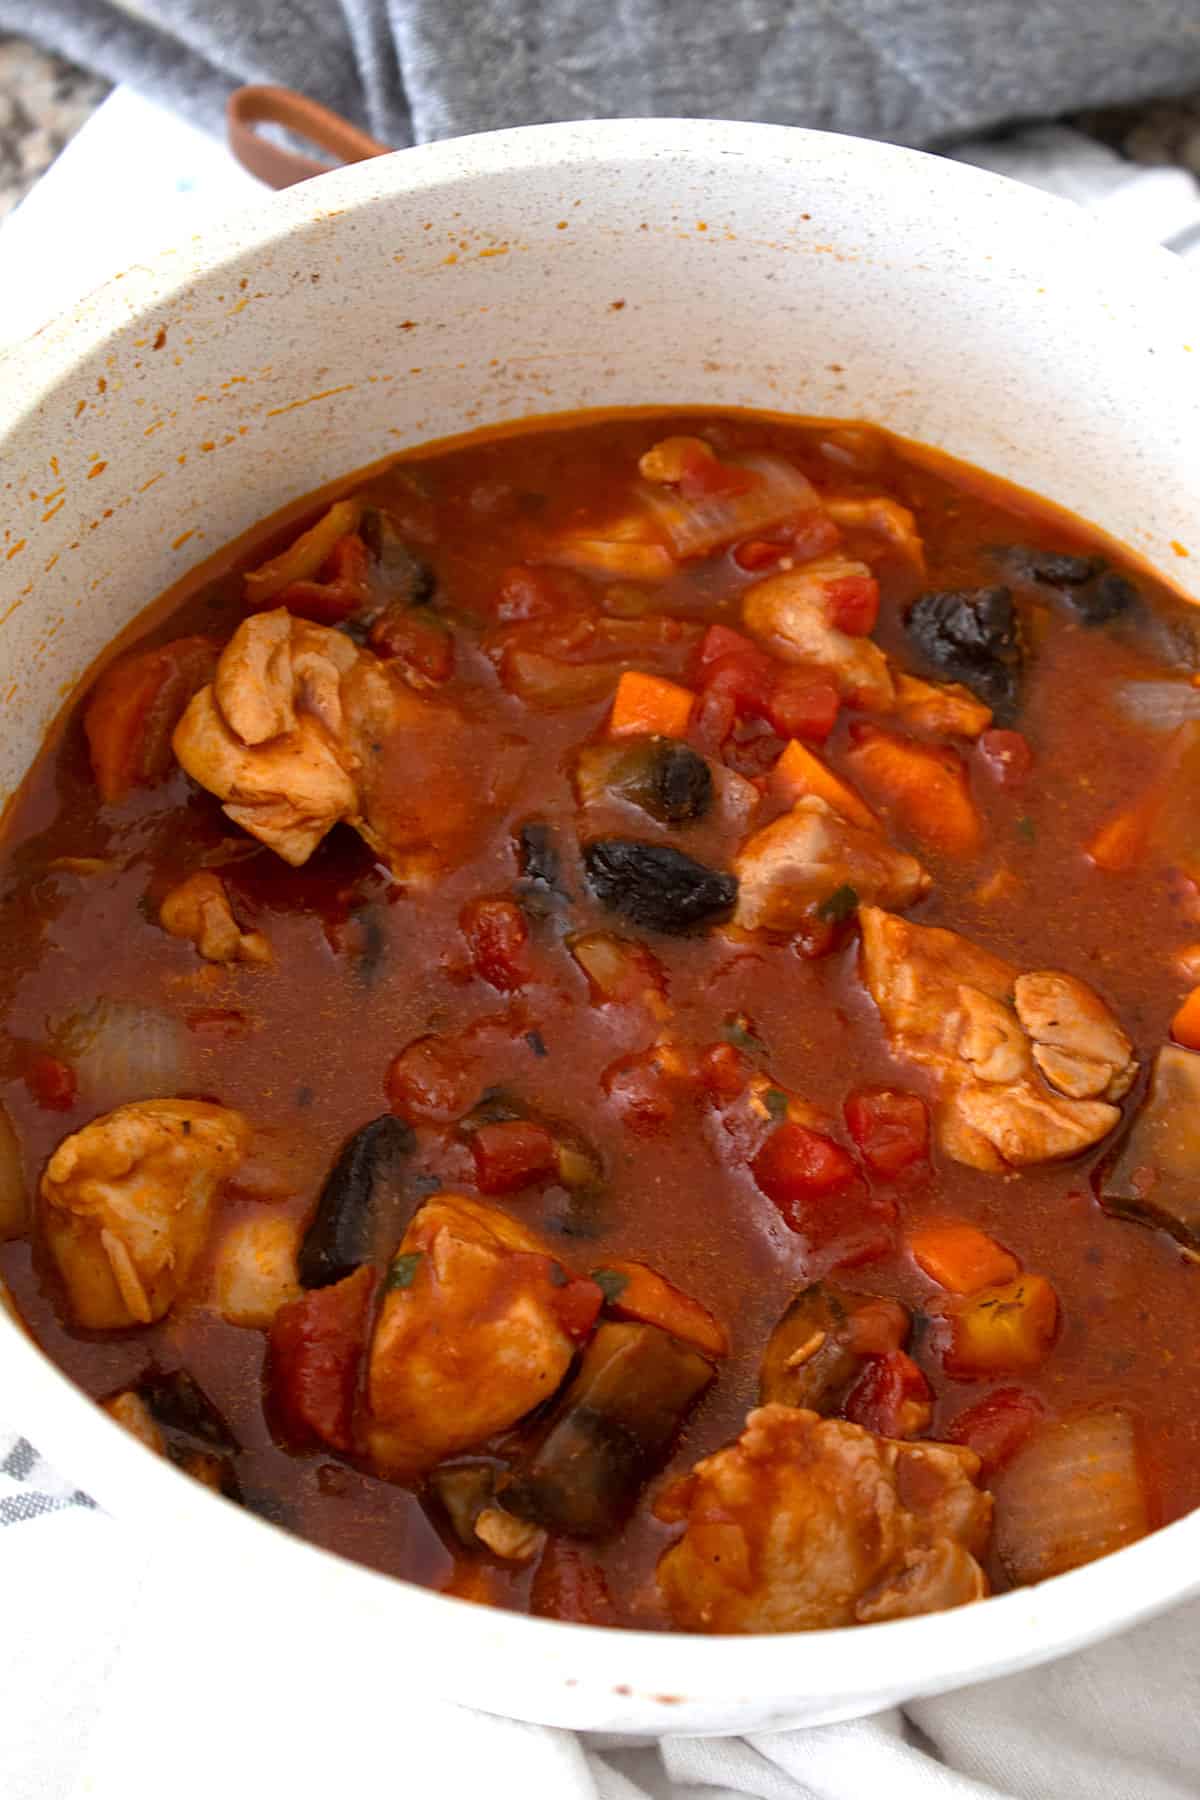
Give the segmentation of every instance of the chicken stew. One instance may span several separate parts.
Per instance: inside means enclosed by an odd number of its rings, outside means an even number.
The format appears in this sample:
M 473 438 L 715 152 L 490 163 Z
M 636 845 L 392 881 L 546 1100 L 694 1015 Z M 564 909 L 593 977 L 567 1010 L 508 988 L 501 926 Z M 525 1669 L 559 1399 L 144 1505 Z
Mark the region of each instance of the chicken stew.
M 377 1568 L 474 1600 L 589 1623 L 726 1633 L 864 1624 L 957 1605 L 1091 1561 L 1200 1503 L 1200 1364 L 1192 1322 L 1200 1270 L 1200 642 L 1188 606 L 1080 523 L 979 473 L 864 426 L 733 414 L 560 419 L 408 454 L 268 523 L 149 610 L 71 704 L 9 810 L 0 849 L 0 1271 L 5 1297 L 47 1352 L 130 1432 L 235 1503 Z

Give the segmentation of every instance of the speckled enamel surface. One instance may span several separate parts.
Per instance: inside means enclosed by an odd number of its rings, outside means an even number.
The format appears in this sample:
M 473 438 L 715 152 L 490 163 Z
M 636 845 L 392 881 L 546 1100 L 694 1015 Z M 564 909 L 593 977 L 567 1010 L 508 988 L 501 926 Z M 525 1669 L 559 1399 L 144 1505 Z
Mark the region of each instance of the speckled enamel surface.
M 875 419 L 1033 489 L 1102 526 L 1200 601 L 1200 317 L 1195 282 L 1167 256 L 1106 237 L 1067 205 L 959 165 L 874 144 L 771 127 L 660 121 L 546 127 L 424 147 L 328 176 L 130 270 L 0 362 L 0 792 L 7 798 L 73 683 L 120 628 L 171 583 L 265 513 L 394 449 L 497 421 L 597 405 L 703 403 Z M 366 1658 L 395 1630 L 418 1634 L 425 1679 L 438 1691 L 520 1717 L 630 1731 L 729 1731 L 839 1718 L 1047 1658 L 1164 1606 L 1198 1581 L 1200 1524 L 1195 1516 L 1097 1566 L 956 1614 L 790 1640 L 683 1640 L 579 1629 L 472 1608 L 347 1566 L 223 1505 L 127 1440 L 0 1319 L 0 1377 L 28 1395 L 26 1427 L 81 1484 L 164 1533 L 185 1531 L 215 1594 L 251 1591 L 282 1637 L 296 1586 L 328 1613 L 329 1639 Z

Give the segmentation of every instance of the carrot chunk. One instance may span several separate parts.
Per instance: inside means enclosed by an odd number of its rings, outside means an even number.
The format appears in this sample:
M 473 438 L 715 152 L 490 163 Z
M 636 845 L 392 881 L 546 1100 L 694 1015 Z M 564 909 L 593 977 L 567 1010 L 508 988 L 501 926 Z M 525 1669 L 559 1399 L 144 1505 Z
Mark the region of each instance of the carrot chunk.
M 1053 1287 L 1041 1276 L 1025 1275 L 1007 1284 L 981 1289 L 960 1304 L 951 1316 L 951 1340 L 943 1359 L 950 1374 L 970 1378 L 1032 1369 L 1041 1363 L 1050 1350 L 1058 1324 L 1058 1303 Z
M 705 1307 L 648 1266 L 632 1260 L 608 1261 L 593 1273 L 592 1278 L 605 1292 L 609 1309 L 620 1316 L 656 1326 L 682 1341 L 693 1344 L 708 1356 L 718 1358 L 728 1355 L 729 1341 L 726 1330 Z
M 909 1235 L 909 1247 L 913 1258 L 929 1277 L 953 1293 L 967 1295 L 989 1286 L 1003 1284 L 1014 1280 L 1020 1270 L 1017 1260 L 990 1236 L 969 1223 L 951 1220 L 923 1225 Z
M 811 795 L 822 799 L 834 810 L 850 821 L 868 830 L 879 830 L 879 821 L 855 791 L 832 772 L 824 762 L 797 739 L 791 739 L 775 764 L 774 774 L 794 801 Z
M 920 838 L 949 855 L 967 855 L 979 849 L 984 838 L 982 822 L 971 797 L 965 765 L 956 751 L 899 738 L 874 726 L 859 726 L 848 759 L 862 783 L 890 804 L 901 823 Z
M 639 671 L 630 670 L 622 673 L 616 689 L 609 725 L 609 734 L 614 737 L 629 735 L 655 735 L 682 738 L 687 731 L 694 697 L 691 691 L 669 680 Z
M 1171 1024 L 1171 1035 L 1176 1042 L 1191 1050 L 1200 1050 L 1200 985 L 1191 990 L 1173 1017 Z

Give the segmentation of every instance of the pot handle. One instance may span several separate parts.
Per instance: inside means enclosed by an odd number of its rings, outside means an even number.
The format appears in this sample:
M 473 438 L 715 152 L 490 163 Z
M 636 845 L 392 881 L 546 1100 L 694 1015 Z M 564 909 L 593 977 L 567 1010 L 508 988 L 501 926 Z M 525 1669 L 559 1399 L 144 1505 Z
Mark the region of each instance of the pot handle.
M 390 147 L 377 141 L 336 112 L 292 89 L 270 85 L 243 85 L 234 90 L 227 103 L 226 116 L 228 141 L 231 152 L 244 169 L 274 188 L 285 188 L 329 171 L 333 167 L 390 153 Z M 259 126 L 273 125 L 285 128 L 326 152 L 332 161 L 322 162 L 279 145 L 261 134 Z

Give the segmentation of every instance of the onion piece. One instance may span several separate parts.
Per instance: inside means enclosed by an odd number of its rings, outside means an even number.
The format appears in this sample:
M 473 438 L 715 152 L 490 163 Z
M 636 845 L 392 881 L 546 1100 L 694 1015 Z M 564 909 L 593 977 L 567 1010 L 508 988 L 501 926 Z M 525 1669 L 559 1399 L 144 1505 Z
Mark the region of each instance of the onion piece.
M 1128 718 L 1134 722 L 1154 730 L 1172 730 L 1191 720 L 1200 719 L 1200 689 L 1188 681 L 1129 681 L 1117 685 L 1115 692 L 1118 705 Z
M 995 1487 L 995 1548 L 1010 1579 L 1019 1585 L 1039 1581 L 1087 1563 L 1147 1534 L 1150 1528 L 1149 1508 L 1138 1461 L 1134 1422 L 1120 1407 L 1107 1406 L 1043 1427 L 1021 1450 Z
M 55 1050 L 69 1060 L 77 1075 L 81 1095 L 91 1104 L 107 1108 L 128 1101 L 176 1096 L 185 1085 L 186 1045 L 182 1024 L 165 1013 L 132 1002 L 102 997 L 84 1010 L 70 1016 L 56 1027 L 53 1036 Z
M 746 492 L 735 494 L 716 494 L 687 501 L 675 489 L 640 482 L 637 491 L 665 533 L 673 551 L 680 557 L 698 556 L 743 537 L 819 509 L 821 503 L 813 484 L 782 457 L 761 452 L 728 459 L 731 465 L 741 468 L 757 477 Z
M 506 688 L 531 705 L 547 708 L 575 706 L 610 697 L 621 674 L 621 665 L 614 662 L 584 663 L 568 663 L 540 652 L 522 648 L 512 648 L 507 651 L 502 661 L 502 679 Z
M 20 1144 L 13 1126 L 4 1108 L 0 1105 L 0 1242 L 23 1235 L 28 1225 L 29 1213 L 26 1184 Z

